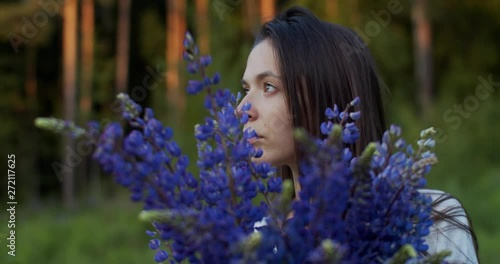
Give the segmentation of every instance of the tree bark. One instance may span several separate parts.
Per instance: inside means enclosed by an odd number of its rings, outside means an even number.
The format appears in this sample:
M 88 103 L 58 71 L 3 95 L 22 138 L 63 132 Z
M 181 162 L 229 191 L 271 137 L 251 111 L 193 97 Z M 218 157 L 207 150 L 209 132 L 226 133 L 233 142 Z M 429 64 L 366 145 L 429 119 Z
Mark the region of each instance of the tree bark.
M 186 8 L 186 1 L 167 0 L 167 14 L 166 21 L 167 25 L 166 58 L 167 63 L 166 80 L 166 89 L 167 101 L 169 104 L 169 109 L 175 112 L 168 114 L 173 118 L 176 123 L 182 119 L 185 107 L 185 99 L 184 92 L 181 92 L 179 70 L 180 61 L 182 57 L 183 41 L 186 30 L 185 14 Z
M 196 17 L 198 28 L 198 42 L 201 54 L 210 54 L 209 34 L 210 36 L 210 21 L 208 5 L 208 0 L 196 0 Z
M 349 2 L 351 10 L 350 21 L 353 26 L 357 26 L 361 24 L 361 15 L 359 11 L 359 0 L 350 0 Z
M 263 23 L 264 23 L 273 19 L 275 15 L 276 11 L 275 5 L 276 6 L 275 0 L 260 0 L 261 21 Z
M 95 14 L 94 10 L 95 6 L 94 0 L 82 0 L 81 37 L 82 35 L 81 56 L 81 80 L 80 99 L 79 103 L 80 109 L 80 123 L 83 124 L 92 118 L 92 100 L 93 80 L 94 58 L 94 43 L 95 21 Z M 81 177 L 82 188 L 85 188 L 89 190 L 84 190 L 91 203 L 98 203 L 100 196 L 100 172 L 94 168 L 97 164 L 93 160 L 90 155 L 83 157 L 82 156 Z
M 245 1 L 245 5 L 244 16 L 245 20 L 244 21 L 246 30 L 248 35 L 253 37 L 254 30 L 256 30 L 259 24 L 259 9 L 258 2 L 254 1 Z
M 115 75 L 116 90 L 119 94 L 120 92 L 126 93 L 127 89 L 129 64 L 130 32 L 130 14 L 131 0 L 118 0 L 118 23 L 117 40 L 116 63 L 116 77 Z
M 418 92 L 419 104 L 421 115 L 424 119 L 428 118 L 428 114 L 431 106 L 432 106 L 432 84 L 433 80 L 432 71 L 432 31 L 431 24 L 428 17 L 427 10 L 427 0 L 415 0 L 412 10 L 413 30 L 414 47 L 415 75 L 418 87 Z
M 338 0 L 329 0 L 325 1 L 325 6 L 327 18 L 327 20 L 331 21 L 335 21 L 338 20 L 338 10 L 339 6 L 338 4 Z
M 94 53 L 94 29 L 95 25 L 94 14 L 94 0 L 82 0 L 82 8 L 81 12 L 82 16 L 81 21 L 81 35 L 82 39 L 81 52 L 81 86 L 80 95 L 81 93 L 79 104 L 81 113 L 82 121 L 87 121 L 90 117 L 91 113 L 92 99 L 93 75 Z
M 63 8 L 63 89 L 64 119 L 69 120 L 75 120 L 76 92 L 77 55 L 77 0 L 67 0 Z M 74 167 L 69 164 L 65 164 L 69 168 L 66 174 L 59 175 L 60 179 L 63 183 L 63 202 L 66 208 L 71 209 L 75 207 L 74 188 Z M 74 141 L 68 136 L 64 139 L 62 162 L 66 162 L 67 158 L 67 147 L 74 149 Z

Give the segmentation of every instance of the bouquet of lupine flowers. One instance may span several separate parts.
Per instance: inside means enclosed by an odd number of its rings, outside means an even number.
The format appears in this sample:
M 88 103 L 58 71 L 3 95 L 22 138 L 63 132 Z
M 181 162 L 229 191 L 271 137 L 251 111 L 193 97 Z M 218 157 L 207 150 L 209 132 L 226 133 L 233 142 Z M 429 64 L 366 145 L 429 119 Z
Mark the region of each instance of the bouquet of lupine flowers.
M 155 262 L 226 263 L 441 263 L 447 253 L 441 253 L 423 259 L 419 253 L 427 251 L 424 239 L 431 225 L 431 199 L 417 190 L 426 184 L 424 176 L 437 161 L 432 149 L 434 145 L 432 129 L 423 130 L 416 150 L 401 138 L 401 128 L 394 126 L 384 133 L 382 141 L 369 144 L 360 156 L 354 157 L 349 147 L 359 138 L 359 131 L 355 124 L 361 113 L 355 111 L 360 99 L 356 98 L 341 111 L 336 105 L 325 111 L 325 122 L 320 125 L 324 139 L 314 138 L 302 129 L 295 129 L 294 136 L 305 156 L 299 163 L 301 192 L 295 197 L 291 180 L 282 180 L 270 164 L 251 162 L 263 154 L 262 150 L 253 147 L 248 140 L 257 136 L 255 132 L 241 128 L 249 119 L 247 112 L 251 106 L 247 103 L 240 109 L 235 109 L 241 95 L 234 96 L 230 91 L 215 88 L 220 79 L 219 73 L 208 77 L 206 69 L 211 64 L 211 57 L 200 55 L 191 35 L 186 33 L 184 57 L 189 73 L 202 75 L 200 79 L 188 81 L 187 92 L 191 94 L 206 93 L 204 106 L 209 112 L 203 123 L 196 125 L 194 133 L 197 142 L 199 175 L 194 175 L 187 170 L 189 161 L 172 137 L 174 131 L 158 122 L 150 108 L 143 109 L 125 94 L 117 95 L 122 107 L 121 115 L 132 129 L 127 134 L 119 123 L 110 123 L 101 129 L 96 122 L 90 122 L 88 130 L 78 127 L 69 121 L 41 118 L 36 120 L 37 126 L 59 132 L 69 132 L 74 136 L 86 135 L 95 139 L 94 157 L 106 172 L 112 174 L 117 183 L 129 189 L 133 201 L 145 204 L 139 218 L 152 223 L 152 228 L 145 233 L 151 237 L 149 247 L 156 252 Z

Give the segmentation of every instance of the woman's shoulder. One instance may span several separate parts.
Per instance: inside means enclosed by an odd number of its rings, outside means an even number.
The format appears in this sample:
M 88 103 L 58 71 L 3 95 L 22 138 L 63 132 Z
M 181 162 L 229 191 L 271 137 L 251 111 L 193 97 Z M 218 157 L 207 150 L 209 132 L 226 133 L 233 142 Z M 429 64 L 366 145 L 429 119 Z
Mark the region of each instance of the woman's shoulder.
M 441 212 L 444 210 L 449 213 L 453 213 L 453 215 L 458 215 L 458 214 L 466 216 L 465 210 L 461 202 L 455 197 L 449 193 L 440 190 L 432 189 L 420 189 L 419 192 L 430 196 L 432 200 L 433 206 L 434 211 Z
M 441 190 L 433 189 L 419 189 L 418 191 L 421 193 L 423 193 L 431 196 L 433 199 L 434 200 L 441 196 L 449 196 L 454 197 L 450 194 Z
M 448 193 L 439 190 L 425 189 L 421 189 L 420 192 L 428 195 L 432 198 L 434 224 L 430 229 L 430 233 L 425 239 L 429 247 L 428 253 L 433 254 L 445 250 L 451 251 L 451 255 L 448 259 L 448 263 L 478 263 L 474 243 L 473 234 L 472 234 L 468 217 L 464 208 L 459 200 Z

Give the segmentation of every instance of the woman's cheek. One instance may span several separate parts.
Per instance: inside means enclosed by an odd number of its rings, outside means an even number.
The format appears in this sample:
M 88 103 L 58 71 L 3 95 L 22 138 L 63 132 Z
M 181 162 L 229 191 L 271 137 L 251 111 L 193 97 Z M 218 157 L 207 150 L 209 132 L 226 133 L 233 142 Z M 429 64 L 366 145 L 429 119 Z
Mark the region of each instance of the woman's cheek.
M 286 115 L 281 114 L 277 114 L 271 116 L 268 124 L 266 124 L 269 128 L 269 130 L 273 132 L 275 134 L 282 136 L 290 130 L 291 130 L 290 120 L 286 117 Z

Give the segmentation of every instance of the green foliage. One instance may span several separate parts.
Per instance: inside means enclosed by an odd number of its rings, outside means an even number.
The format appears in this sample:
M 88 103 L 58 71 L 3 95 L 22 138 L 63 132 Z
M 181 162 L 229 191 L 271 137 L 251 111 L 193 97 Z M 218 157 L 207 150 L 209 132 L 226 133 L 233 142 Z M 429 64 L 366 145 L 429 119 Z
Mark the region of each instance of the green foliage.
M 127 198 L 121 197 L 120 201 L 111 201 L 94 208 L 89 208 L 76 212 L 68 212 L 59 207 L 48 208 L 34 212 L 26 210 L 20 210 L 16 212 L 16 257 L 11 257 L 5 253 L 5 238 L 1 240 L 2 253 L 0 257 L 0 263 L 10 264 L 19 263 L 68 263 L 79 264 L 98 263 L 109 264 L 144 263 L 153 262 L 154 251 L 147 247 L 149 239 L 145 233 L 150 224 L 144 224 L 138 220 L 139 207 L 130 203 Z M 5 226 L 1 227 L 0 232 L 5 233 Z M 3 214 L 1 219 L 5 219 Z
M 429 124 L 446 132 L 441 141 L 437 140 L 436 153 L 439 161 L 428 176 L 429 188 L 444 190 L 458 198 L 466 209 L 472 221 L 479 243 L 479 254 L 483 263 L 496 263 L 498 251 L 498 243 L 493 241 L 500 241 L 500 227 L 496 219 L 500 219 L 500 196 L 498 192 L 498 186 L 500 186 L 500 168 L 498 164 L 498 150 L 500 146 L 500 134 L 490 131 L 500 131 L 499 122 L 492 122 L 500 113 L 497 107 L 500 101 L 493 98 L 482 103 L 477 111 L 471 114 L 470 118 L 463 120 L 462 125 L 455 130 L 442 119 L 442 112 L 454 104 L 438 104 L 435 110 L 429 115 L 433 117 L 429 122 L 422 122 L 415 114 L 411 107 L 402 103 L 394 103 L 390 110 L 393 122 L 401 124 L 408 138 L 418 138 L 417 131 Z

